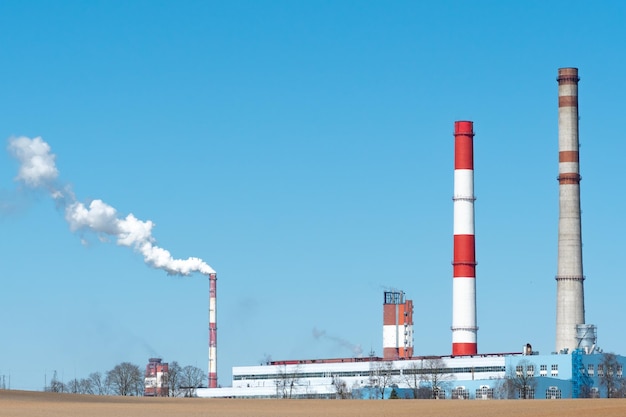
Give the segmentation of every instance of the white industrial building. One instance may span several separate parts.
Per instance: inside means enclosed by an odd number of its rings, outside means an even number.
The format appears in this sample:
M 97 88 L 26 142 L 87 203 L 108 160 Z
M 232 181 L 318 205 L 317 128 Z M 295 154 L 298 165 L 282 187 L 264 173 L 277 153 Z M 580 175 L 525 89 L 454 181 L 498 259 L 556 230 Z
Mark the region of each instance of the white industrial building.
M 621 380 L 626 358 L 617 355 L 617 366 L 613 369 L 603 369 L 603 353 L 585 354 L 582 349 L 573 353 L 544 355 L 515 353 L 454 357 L 419 357 L 403 360 L 387 361 L 379 357 L 271 362 L 265 365 L 233 367 L 232 388 L 199 389 L 196 394 L 201 397 L 261 398 L 340 398 L 342 390 L 336 384 L 344 382 L 344 397 L 361 398 L 389 398 L 393 389 L 400 398 L 414 398 L 415 388 L 424 388 L 433 396 L 429 387 L 434 375 L 439 375 L 441 388 L 434 396 L 441 399 L 476 399 L 521 398 L 522 394 L 517 389 L 512 392 L 506 389 L 505 378 L 523 372 L 533 377 L 527 392 L 528 398 L 542 399 L 574 398 L 584 396 L 606 397 L 606 388 L 599 382 L 604 372 L 614 373 L 617 381 Z M 440 364 L 443 368 L 433 369 L 432 364 Z
M 243 366 L 233 367 L 233 375 L 232 388 L 222 388 L 215 390 L 205 389 L 197 390 L 200 397 L 231 397 L 244 398 L 249 397 L 282 398 L 286 396 L 293 398 L 336 398 L 338 394 L 337 384 L 343 382 L 351 397 L 374 397 L 373 391 L 376 386 L 387 389 L 386 398 L 394 385 L 400 388 L 410 389 L 411 385 L 407 381 L 416 379 L 412 376 L 424 367 L 424 363 L 436 359 L 441 359 L 449 372 L 453 372 L 457 378 L 477 381 L 482 380 L 494 383 L 505 374 L 505 356 L 486 355 L 480 357 L 436 358 L 432 357 L 390 361 L 377 357 L 295 361 L 280 361 L 258 366 Z M 383 373 L 385 388 L 379 380 L 383 378 Z

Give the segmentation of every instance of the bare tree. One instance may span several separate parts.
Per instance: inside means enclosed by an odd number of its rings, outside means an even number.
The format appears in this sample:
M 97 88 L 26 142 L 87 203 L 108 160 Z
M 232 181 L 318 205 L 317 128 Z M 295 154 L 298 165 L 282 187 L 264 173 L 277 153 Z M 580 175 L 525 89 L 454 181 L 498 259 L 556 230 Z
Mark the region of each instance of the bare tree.
M 93 395 L 94 393 L 93 387 L 91 381 L 87 378 L 83 378 L 79 380 L 79 385 L 78 389 L 80 393 Z
M 408 386 L 411 390 L 414 399 L 428 399 L 432 398 L 432 391 L 430 387 L 424 386 L 423 379 L 423 370 L 421 365 L 417 362 L 411 361 L 407 367 L 403 369 L 403 377 L 404 381 Z
M 291 370 L 287 370 L 287 365 L 283 365 L 277 372 L 277 377 L 275 381 L 277 392 L 277 398 L 284 398 L 288 399 L 293 398 L 294 392 L 297 388 L 300 383 L 300 367 L 298 366 Z
M 598 366 L 598 372 L 599 384 L 605 388 L 607 393 L 607 398 L 624 398 L 626 395 L 626 383 L 622 378 L 622 367 L 614 353 L 603 353 L 601 362 Z
M 89 379 L 80 379 L 74 378 L 66 384 L 67 391 L 70 393 L 83 394 L 94 394 L 92 383 Z
M 592 389 L 593 387 L 589 385 L 582 385 L 579 390 L 579 394 L 578 398 L 593 398 L 594 394 L 594 390 Z
M 79 380 L 76 378 L 75 378 L 71 380 L 66 384 L 67 392 L 70 393 L 80 393 L 79 390 L 80 389 L 79 384 Z
M 509 390 L 508 383 L 506 377 L 502 378 L 499 378 L 494 380 L 494 398 L 499 399 L 509 399 Z
M 534 398 L 534 392 L 537 382 L 534 375 L 535 365 L 530 363 L 527 359 L 522 359 L 514 368 L 510 367 L 507 371 L 504 381 L 503 389 L 506 393 L 506 398 L 516 398 L 516 393 L 520 399 L 530 399 Z
M 619 377 L 614 394 L 614 398 L 626 398 L 626 382 L 624 379 L 620 378 Z
M 92 392 L 90 393 L 97 395 L 108 395 L 110 392 L 110 387 L 107 383 L 106 378 L 103 378 L 103 375 L 99 372 L 95 372 L 88 375 L 88 379 Z
M 181 388 L 181 376 L 182 368 L 177 361 L 174 361 L 169 364 L 168 371 L 168 375 L 169 395 L 175 397 L 182 395 Z
M 180 385 L 184 393 L 184 397 L 192 397 L 196 396 L 196 389 L 202 386 L 202 381 L 206 378 L 206 374 L 199 368 L 194 366 L 185 366 L 180 372 L 179 378 L 180 380 Z
M 334 385 L 337 399 L 347 399 L 351 398 L 351 390 L 345 380 L 342 379 L 337 377 L 333 377 L 332 384 Z
M 57 375 L 57 371 L 54 371 L 52 379 L 51 378 L 50 383 L 46 388 L 45 386 L 45 391 L 49 392 L 53 392 L 60 393 L 67 392 L 67 388 L 63 382 L 58 379 Z
M 143 379 L 141 370 L 138 366 L 128 362 L 124 362 L 117 365 L 111 370 L 107 372 L 106 380 L 115 395 L 128 396 L 139 396 L 143 391 Z
M 403 378 L 405 382 L 411 390 L 413 394 L 413 398 L 415 399 L 419 398 L 420 380 L 420 367 L 417 362 L 411 361 L 408 366 L 403 369 Z
M 448 371 L 445 362 L 440 358 L 437 357 L 424 360 L 421 365 L 421 372 L 420 376 L 421 384 L 430 388 L 431 399 L 440 399 L 445 398 L 445 394 L 448 389 L 450 389 L 452 382 L 455 378 L 454 374 Z
M 385 361 L 381 362 L 377 361 L 372 361 L 371 366 L 369 380 L 371 386 L 375 388 L 377 394 L 379 394 L 381 399 L 384 399 L 384 393 L 386 388 L 392 385 L 395 381 L 394 375 L 393 364 L 391 361 Z

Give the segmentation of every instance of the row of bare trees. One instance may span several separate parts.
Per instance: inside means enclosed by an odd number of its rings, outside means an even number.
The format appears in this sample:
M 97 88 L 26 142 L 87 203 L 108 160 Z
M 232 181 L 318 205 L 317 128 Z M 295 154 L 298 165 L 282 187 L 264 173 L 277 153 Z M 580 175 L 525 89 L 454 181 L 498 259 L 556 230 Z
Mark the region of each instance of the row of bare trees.
M 402 369 L 401 376 L 399 371 L 394 371 L 392 363 L 387 361 L 379 362 L 372 362 L 372 368 L 370 372 L 369 385 L 373 387 L 382 400 L 385 394 L 386 389 L 397 385 L 399 377 L 412 391 L 414 399 L 432 399 L 445 398 L 445 391 L 450 388 L 455 376 L 446 369 L 445 362 L 440 358 L 431 358 L 425 359 L 419 363 L 415 362 L 411 362 L 409 366 Z
M 144 393 L 144 376 L 139 366 L 126 362 L 119 364 L 104 374 L 97 372 L 92 373 L 86 378 L 79 379 L 75 378 L 65 383 L 59 379 L 55 371 L 49 383 L 44 390 L 50 392 L 101 395 L 140 396 Z M 188 397 L 195 396 L 197 388 L 201 387 L 206 375 L 201 369 L 194 366 L 181 366 L 175 361 L 169 364 L 168 375 L 166 382 L 169 388 L 168 396 L 183 396 Z
M 201 387 L 203 382 L 207 377 L 206 373 L 201 369 L 197 367 L 189 365 L 183 367 L 176 361 L 169 364 L 169 375 L 168 379 L 169 391 L 169 396 L 184 397 L 194 397 L 196 394 L 196 390 Z
M 275 381 L 277 398 L 289 399 L 293 398 L 300 383 L 300 368 L 298 367 L 292 370 L 288 369 L 287 365 L 283 365 L 278 371 L 277 378 Z
M 446 370 L 445 363 L 439 358 L 425 359 L 421 364 L 412 363 L 407 368 L 403 368 L 403 374 L 404 382 L 413 390 L 414 398 L 442 398 L 455 376 Z M 394 370 L 392 362 L 386 361 L 372 361 L 369 373 L 368 384 L 378 398 L 384 398 L 387 388 L 397 386 L 399 370 Z M 276 391 L 276 398 L 293 399 L 297 394 L 301 397 L 301 373 L 299 367 L 289 368 L 284 364 L 278 371 L 275 379 Z M 338 377 L 333 377 L 332 382 L 335 388 L 336 399 L 345 399 L 352 398 L 353 391 L 358 390 L 359 386 L 350 387 L 345 380 Z
M 143 394 L 143 374 L 138 366 L 128 362 L 124 362 L 117 365 L 112 369 L 103 374 L 99 372 L 92 373 L 86 378 L 79 379 L 75 378 L 65 383 L 59 379 L 56 370 L 49 383 L 45 388 L 45 392 L 70 393 L 101 395 L 118 395 L 127 396 L 131 395 L 138 396 Z

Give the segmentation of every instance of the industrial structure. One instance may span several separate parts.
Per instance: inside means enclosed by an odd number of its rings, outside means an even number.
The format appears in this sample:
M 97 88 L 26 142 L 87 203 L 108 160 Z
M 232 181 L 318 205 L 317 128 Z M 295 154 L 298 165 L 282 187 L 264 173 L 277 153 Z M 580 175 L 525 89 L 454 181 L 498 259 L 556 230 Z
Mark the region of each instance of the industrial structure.
M 208 388 L 218 388 L 217 379 L 217 334 L 216 303 L 217 305 L 216 296 L 216 284 L 217 278 L 215 272 L 209 274 L 209 339 L 208 375 Z
M 543 354 L 533 351 L 531 344 L 525 344 L 519 352 L 499 353 L 493 354 L 397 357 L 393 359 L 371 355 L 367 357 L 269 361 L 261 365 L 233 367 L 232 386 L 214 389 L 198 389 L 196 393 L 201 397 L 255 398 L 357 398 L 364 399 L 389 398 L 394 390 L 399 398 L 481 399 L 521 398 L 536 399 L 550 399 L 606 396 L 606 390 L 601 381 L 605 374 L 611 373 L 617 379 L 622 379 L 626 358 L 618 356 L 612 365 L 606 363 L 602 354 L 587 354 L 582 348 L 567 354 Z M 398 310 L 413 304 L 403 298 L 404 292 L 385 292 L 383 307 L 383 323 L 393 307 Z M 383 329 L 390 325 L 383 324 Z
M 146 365 L 146 369 L 144 377 L 144 396 L 159 397 L 169 395 L 169 386 L 168 382 L 169 376 L 169 367 L 168 363 L 163 363 L 161 358 L 150 358 L 148 364 Z
M 589 329 L 585 324 L 584 294 L 583 283 L 585 278 L 583 274 L 581 227 L 579 156 L 578 115 L 578 84 L 579 80 L 577 68 L 559 68 L 557 77 L 558 91 L 559 173 L 558 177 L 559 187 L 558 263 L 556 279 L 557 283 L 556 344 L 556 351 L 565 353 L 579 347 L 576 340 L 577 332 L 586 333 Z
M 398 398 L 421 398 L 425 389 L 429 398 L 479 399 L 502 398 L 541 398 L 552 399 L 609 396 L 616 389 L 606 382 L 607 376 L 621 382 L 626 358 L 618 355 L 605 355 L 597 346 L 597 331 L 595 325 L 585 324 L 582 259 L 578 127 L 578 68 L 559 68 L 558 73 L 559 154 L 559 212 L 557 285 L 556 350 L 548 355 L 533 351 L 530 344 L 525 344 L 520 352 L 498 353 L 478 353 L 477 343 L 474 205 L 473 121 L 455 121 L 454 194 L 454 214 L 452 354 L 439 356 L 414 356 L 413 333 L 413 303 L 400 291 L 385 291 L 383 307 L 383 357 L 372 354 L 368 357 L 271 361 L 259 366 L 234 366 L 232 387 L 215 389 L 215 275 L 211 280 L 209 389 L 198 389 L 197 394 L 202 397 L 277 398 L 344 398 L 347 391 L 352 398 L 389 398 L 394 390 Z M 626 383 L 620 385 L 626 391 Z
M 593 397 L 608 396 L 600 380 L 608 372 L 613 372 L 616 378 L 621 379 L 626 358 L 617 356 L 618 365 L 610 370 L 605 367 L 602 354 L 568 354 L 526 355 L 520 352 L 471 356 L 415 357 L 408 360 L 387 361 L 379 357 L 281 361 L 269 362 L 263 365 L 233 367 L 232 387 L 213 389 L 198 389 L 197 394 L 202 397 L 267 398 L 345 398 L 346 392 L 349 398 L 389 398 L 394 389 L 399 398 L 477 399 L 501 399 L 512 398 L 545 399 L 578 398 L 584 396 Z M 513 377 L 532 381 L 524 390 L 509 383 Z M 432 383 L 439 377 L 438 389 L 432 390 Z
M 453 306 L 452 329 L 452 355 L 475 355 L 477 351 L 476 288 L 475 280 L 476 274 L 474 223 L 474 202 L 473 129 L 473 121 L 456 121 L 454 130 L 455 142 L 454 175 L 454 227 L 453 272 Z
M 383 357 L 385 360 L 406 359 L 413 357 L 413 302 L 405 299 L 404 291 L 384 291 L 383 319 Z

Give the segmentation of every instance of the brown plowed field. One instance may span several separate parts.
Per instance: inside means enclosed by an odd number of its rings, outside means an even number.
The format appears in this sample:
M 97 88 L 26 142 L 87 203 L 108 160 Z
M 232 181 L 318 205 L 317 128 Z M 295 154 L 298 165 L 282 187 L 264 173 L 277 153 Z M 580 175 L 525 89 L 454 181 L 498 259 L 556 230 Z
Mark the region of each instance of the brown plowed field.
M 297 417 L 301 416 L 340 417 L 377 417 L 408 416 L 431 417 L 496 417 L 521 416 L 535 417 L 546 416 L 589 417 L 626 417 L 626 399 L 565 400 L 492 400 L 488 401 L 466 400 L 268 400 L 204 399 L 122 397 L 93 396 L 19 391 L 0 391 L 0 417 L 118 417 L 122 416 L 139 417 L 171 417 L 175 416 L 194 417 Z

